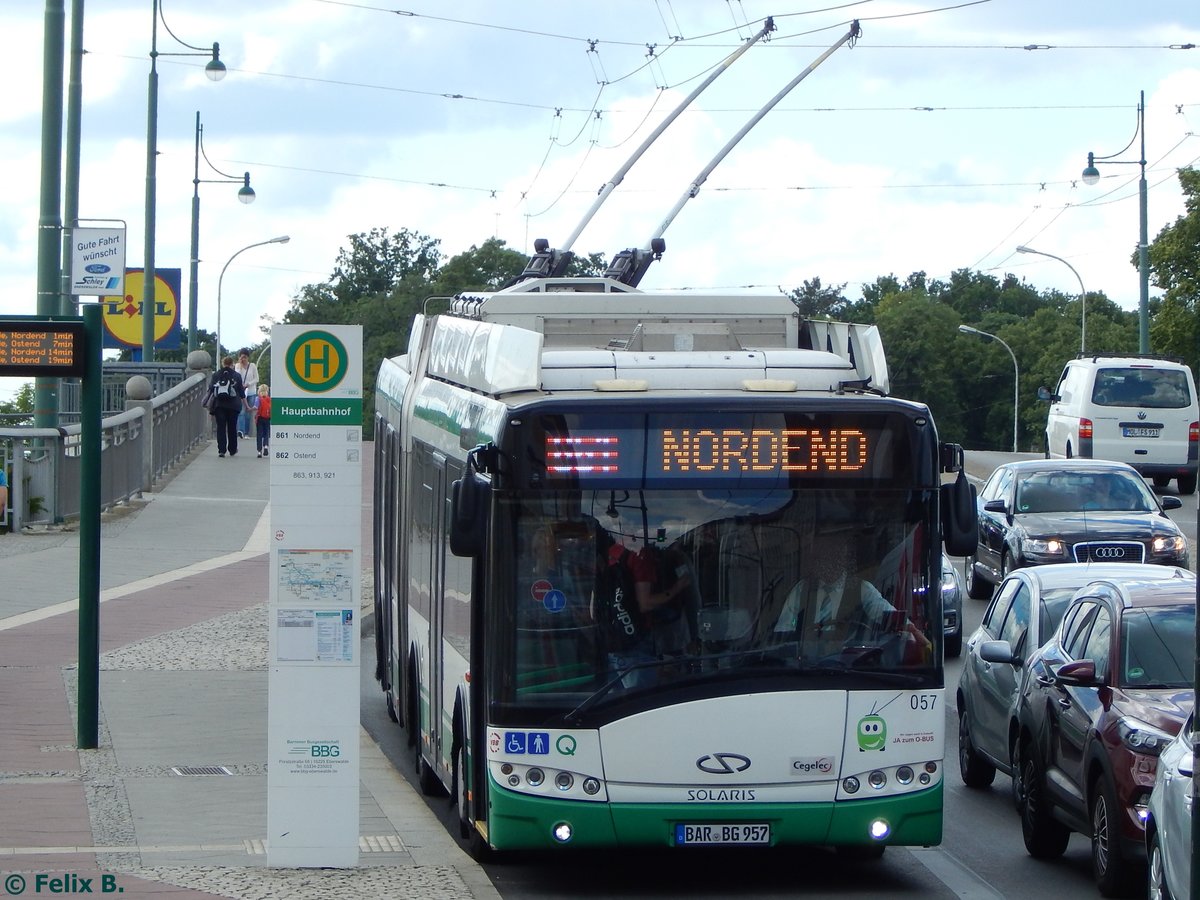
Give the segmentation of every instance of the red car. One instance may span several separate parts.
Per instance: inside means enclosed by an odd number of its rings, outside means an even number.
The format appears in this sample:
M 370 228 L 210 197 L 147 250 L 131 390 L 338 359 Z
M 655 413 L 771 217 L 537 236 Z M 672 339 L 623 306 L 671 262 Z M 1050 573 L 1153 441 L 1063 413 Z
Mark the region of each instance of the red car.
M 1155 779 L 1158 755 L 1179 731 L 1192 708 L 1197 584 L 1195 574 L 1179 568 L 1178 583 L 1119 578 L 1094 581 L 1075 594 L 1055 634 L 1028 662 L 1029 670 L 1018 703 L 1018 736 L 1014 761 L 1015 787 L 1025 846 L 1037 858 L 1057 857 L 1065 851 L 1071 831 L 1091 837 L 1093 872 L 1102 895 L 1123 894 L 1143 876 L 1146 807 Z

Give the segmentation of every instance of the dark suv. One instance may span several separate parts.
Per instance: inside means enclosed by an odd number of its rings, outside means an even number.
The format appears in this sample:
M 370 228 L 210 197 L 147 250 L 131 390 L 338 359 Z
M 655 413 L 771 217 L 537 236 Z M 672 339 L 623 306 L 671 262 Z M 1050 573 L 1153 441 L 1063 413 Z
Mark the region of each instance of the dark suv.
M 1114 578 L 1092 582 L 1075 595 L 1053 637 L 1028 660 L 1029 671 L 1018 702 L 1018 736 L 1014 763 L 1017 801 L 1026 849 L 1037 858 L 1057 857 L 1065 851 L 1071 831 L 1091 836 L 1093 873 L 1102 894 L 1110 897 L 1126 891 L 1141 874 L 1144 862 L 1144 823 L 1147 801 L 1154 784 L 1158 754 L 1179 731 L 1193 704 L 1196 581 L 1194 574 L 1178 569 L 1178 580 Z

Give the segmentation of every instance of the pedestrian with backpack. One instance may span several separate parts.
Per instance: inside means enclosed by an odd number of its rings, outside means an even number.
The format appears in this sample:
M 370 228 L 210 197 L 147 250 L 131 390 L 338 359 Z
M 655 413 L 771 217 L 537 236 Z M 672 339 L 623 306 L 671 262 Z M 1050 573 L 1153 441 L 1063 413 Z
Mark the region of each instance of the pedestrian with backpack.
M 238 417 L 245 404 L 246 393 L 241 377 L 233 368 L 233 357 L 227 356 L 222 359 L 222 367 L 211 378 L 209 392 L 212 398 L 210 412 L 215 419 L 218 454 L 219 458 L 224 458 L 227 452 L 232 457 L 238 453 Z

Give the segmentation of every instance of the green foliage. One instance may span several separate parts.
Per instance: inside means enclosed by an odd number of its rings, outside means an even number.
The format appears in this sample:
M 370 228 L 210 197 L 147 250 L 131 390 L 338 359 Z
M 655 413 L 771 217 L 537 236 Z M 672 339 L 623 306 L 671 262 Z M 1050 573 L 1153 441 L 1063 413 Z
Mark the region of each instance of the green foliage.
M 1185 214 L 1176 218 L 1175 222 L 1163 228 L 1147 249 L 1152 283 L 1166 291 L 1150 325 L 1151 347 L 1155 352 L 1181 356 L 1196 373 L 1200 364 L 1200 349 L 1195 321 L 1200 309 L 1200 170 L 1189 168 L 1177 172 L 1185 200 Z M 1132 262 L 1137 265 L 1136 254 Z
M 26 382 L 17 390 L 12 400 L 0 401 L 0 427 L 19 427 L 33 424 L 33 414 L 35 406 L 35 387 L 33 382 Z

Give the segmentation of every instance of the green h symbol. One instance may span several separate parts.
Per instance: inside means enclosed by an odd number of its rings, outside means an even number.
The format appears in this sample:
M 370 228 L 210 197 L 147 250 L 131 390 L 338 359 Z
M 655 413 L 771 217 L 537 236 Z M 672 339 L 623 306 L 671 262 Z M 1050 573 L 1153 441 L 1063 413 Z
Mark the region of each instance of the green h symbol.
M 312 375 L 314 367 L 320 366 L 322 374 L 321 381 L 327 380 L 332 374 L 332 346 L 327 342 L 321 342 L 322 352 L 318 355 L 313 353 L 312 342 L 306 342 L 302 348 L 302 352 L 306 378 L 310 380 L 315 380 Z

